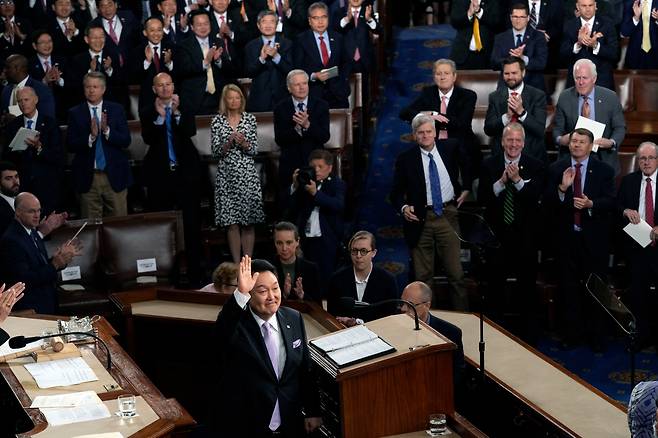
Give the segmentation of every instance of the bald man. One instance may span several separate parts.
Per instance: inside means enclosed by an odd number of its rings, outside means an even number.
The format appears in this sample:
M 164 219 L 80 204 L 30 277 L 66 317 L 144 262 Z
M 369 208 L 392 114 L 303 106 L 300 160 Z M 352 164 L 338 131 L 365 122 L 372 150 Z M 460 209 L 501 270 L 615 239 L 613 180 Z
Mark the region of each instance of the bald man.
M 32 309 L 41 314 L 56 314 L 57 308 L 56 282 L 59 271 L 66 267 L 73 258 L 81 254 L 81 245 L 76 241 L 61 245 L 49 258 L 41 237 L 36 229 L 41 219 L 41 206 L 39 201 L 32 193 L 24 192 L 18 195 L 15 200 L 15 219 L 5 232 L 0 241 L 0 274 L 1 282 L 12 284 L 20 281 L 24 282 L 26 287 L 24 298 L 15 305 L 15 309 Z
M 418 314 L 418 318 L 429 325 L 435 330 L 457 345 L 457 349 L 453 354 L 453 372 L 455 388 L 457 390 L 461 383 L 461 379 L 464 366 L 464 358 L 462 338 L 462 332 L 460 328 L 431 314 L 430 311 L 433 293 L 431 288 L 425 283 L 420 281 L 415 281 L 406 286 L 402 293 L 401 299 L 408 301 L 413 304 Z M 402 310 L 413 317 L 413 311 L 407 305 L 403 305 Z

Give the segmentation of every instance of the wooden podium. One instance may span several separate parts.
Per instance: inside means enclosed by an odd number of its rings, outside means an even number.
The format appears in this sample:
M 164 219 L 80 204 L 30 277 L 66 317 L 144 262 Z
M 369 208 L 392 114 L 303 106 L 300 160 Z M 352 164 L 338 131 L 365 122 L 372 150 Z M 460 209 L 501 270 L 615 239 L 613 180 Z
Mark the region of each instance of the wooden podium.
M 454 407 L 452 361 L 452 352 L 457 346 L 423 323 L 420 331 L 414 330 L 413 319 L 405 314 L 386 317 L 370 322 L 365 325 L 395 348 L 395 352 L 343 368 L 337 368 L 311 348 L 311 357 L 320 370 L 320 389 L 324 420 L 324 432 L 329 436 L 348 438 L 359 438 L 378 437 L 420 430 L 427 427 L 428 415 L 432 413 L 446 413 L 448 417 L 454 418 Z

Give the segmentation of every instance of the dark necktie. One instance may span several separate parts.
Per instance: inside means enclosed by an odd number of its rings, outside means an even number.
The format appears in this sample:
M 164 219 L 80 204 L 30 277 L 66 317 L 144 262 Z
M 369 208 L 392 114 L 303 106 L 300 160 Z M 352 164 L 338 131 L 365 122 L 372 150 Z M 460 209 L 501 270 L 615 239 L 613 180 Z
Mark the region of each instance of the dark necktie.
M 652 186 L 650 177 L 646 177 L 645 200 L 645 220 L 649 225 L 654 226 L 654 198 Z
M 304 110 L 304 104 L 303 102 L 299 102 L 297 105 L 297 107 L 299 111 L 299 112 L 303 112 Z
M 171 107 L 167 106 L 165 109 L 166 114 L 165 115 L 165 121 L 167 141 L 169 161 L 171 166 L 175 166 L 177 163 L 173 140 L 172 120 Z
M 153 61 L 155 66 L 156 72 L 157 73 L 161 72 L 160 57 L 158 54 L 158 46 L 154 46 L 153 49 Z
M 534 0 L 532 3 L 530 14 L 530 18 L 529 22 L 530 26 L 534 29 L 536 29 L 538 24 L 536 7 L 536 3 Z
M 35 229 L 31 230 L 30 235 L 36 248 L 41 260 L 44 264 L 47 264 L 47 258 L 43 251 L 42 250 L 40 243 L 40 238 L 38 235 L 37 231 Z
M 100 55 L 97 55 L 95 56 L 96 60 L 96 71 L 100 72 L 102 67 L 102 63 L 101 60 Z
M 31 120 L 27 120 L 27 129 L 32 129 L 32 125 L 33 121 Z
M 511 225 L 514 221 L 514 200 L 515 196 L 514 183 L 510 180 L 508 180 L 505 186 L 505 195 L 503 205 L 503 217 L 505 225 Z
M 95 143 L 95 154 L 96 168 L 101 171 L 105 170 L 106 162 L 102 142 L 101 122 L 98 115 L 98 107 L 92 107 L 94 117 L 96 121 L 98 129 L 98 134 Z
M 581 170 L 582 164 L 578 163 L 574 165 L 576 169 L 575 174 L 573 182 L 573 189 L 574 197 L 582 198 Z M 581 226 L 581 209 L 574 209 L 574 224 L 579 227 Z
M 329 61 L 329 54 L 328 49 L 325 42 L 324 43 L 324 38 L 323 36 L 319 36 L 321 56 L 322 63 L 325 67 L 328 65 Z
M 429 173 L 432 203 L 433 210 L 437 216 L 442 215 L 443 209 L 443 203 L 441 187 L 437 164 L 435 162 L 432 154 L 428 154 L 429 160 Z
M 522 35 L 520 34 L 516 34 L 516 47 L 518 47 L 522 45 L 523 43 L 522 39 Z

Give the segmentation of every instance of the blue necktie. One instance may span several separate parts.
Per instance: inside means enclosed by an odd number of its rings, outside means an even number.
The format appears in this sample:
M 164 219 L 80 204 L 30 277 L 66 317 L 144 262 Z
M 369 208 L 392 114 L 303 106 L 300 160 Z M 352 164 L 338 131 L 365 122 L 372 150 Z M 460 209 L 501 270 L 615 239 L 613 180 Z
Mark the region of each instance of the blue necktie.
M 440 180 L 437 166 L 432 154 L 428 154 L 429 158 L 429 173 L 432 202 L 433 210 L 437 216 L 442 215 L 443 209 L 443 203 Z
M 304 111 L 304 104 L 303 102 L 299 102 L 297 105 L 299 111 L 302 112 Z
M 31 129 L 32 127 L 32 125 L 33 121 L 31 120 L 27 120 L 27 129 Z
M 522 40 L 522 36 L 521 34 L 517 34 L 516 36 L 517 38 L 516 43 L 516 47 L 517 47 L 523 44 Z
M 95 154 L 96 168 L 101 171 L 105 170 L 106 164 L 105 156 L 103 150 L 102 139 L 101 124 L 100 120 L 98 116 L 97 107 L 92 107 L 94 119 L 95 119 L 98 127 L 98 135 L 95 142 Z
M 173 139 L 172 122 L 171 107 L 166 107 L 165 110 L 166 114 L 165 115 L 165 121 L 167 141 L 169 160 L 171 165 L 176 165 L 177 161 L 176 156 L 174 149 Z

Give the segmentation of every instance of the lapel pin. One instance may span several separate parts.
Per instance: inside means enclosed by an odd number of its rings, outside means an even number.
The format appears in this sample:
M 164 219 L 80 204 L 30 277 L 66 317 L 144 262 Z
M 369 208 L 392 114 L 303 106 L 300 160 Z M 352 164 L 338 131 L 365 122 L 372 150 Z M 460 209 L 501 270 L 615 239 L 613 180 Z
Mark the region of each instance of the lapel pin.
M 289 329 L 290 329 L 290 325 L 286 325 L 286 328 Z

